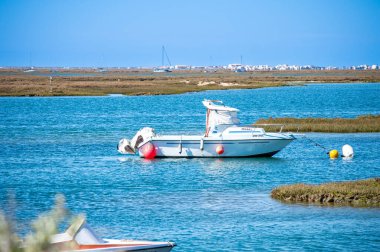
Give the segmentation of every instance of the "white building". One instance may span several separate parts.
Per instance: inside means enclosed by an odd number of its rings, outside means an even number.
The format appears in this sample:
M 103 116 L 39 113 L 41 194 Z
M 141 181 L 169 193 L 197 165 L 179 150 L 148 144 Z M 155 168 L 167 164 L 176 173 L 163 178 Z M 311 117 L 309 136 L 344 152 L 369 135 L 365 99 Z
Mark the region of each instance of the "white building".
M 227 67 L 227 69 L 234 71 L 243 66 L 240 64 L 229 64 Z
M 179 70 L 187 70 L 191 69 L 191 66 L 185 65 L 176 65 L 175 64 L 174 69 Z

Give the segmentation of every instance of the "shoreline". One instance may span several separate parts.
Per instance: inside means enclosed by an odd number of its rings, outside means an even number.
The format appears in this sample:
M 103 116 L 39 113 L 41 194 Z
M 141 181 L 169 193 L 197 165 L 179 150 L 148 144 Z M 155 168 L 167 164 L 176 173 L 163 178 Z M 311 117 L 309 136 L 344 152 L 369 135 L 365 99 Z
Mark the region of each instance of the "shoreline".
M 237 73 L 228 71 L 207 72 L 193 71 L 176 71 L 169 73 L 158 74 L 150 71 L 120 70 L 101 72 L 94 70 L 64 70 L 57 72 L 45 69 L 38 69 L 32 72 L 25 72 L 19 69 L 8 69 L 2 68 L 0 72 L 0 96 L 7 97 L 18 96 L 22 97 L 29 96 L 105 96 L 111 94 L 133 95 L 137 96 L 144 95 L 166 95 L 213 90 L 252 89 L 271 87 L 296 86 L 318 83 L 337 83 L 380 83 L 380 70 L 368 70 L 358 71 L 350 70 L 288 71 L 264 71 Z

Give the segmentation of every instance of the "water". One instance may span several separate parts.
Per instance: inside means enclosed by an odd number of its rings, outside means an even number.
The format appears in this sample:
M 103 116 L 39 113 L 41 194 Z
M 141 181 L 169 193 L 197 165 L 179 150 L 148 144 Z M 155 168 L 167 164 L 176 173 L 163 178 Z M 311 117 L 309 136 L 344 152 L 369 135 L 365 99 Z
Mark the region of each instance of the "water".
M 283 204 L 270 198 L 270 191 L 278 185 L 296 183 L 318 183 L 346 180 L 363 179 L 380 175 L 380 134 L 323 134 L 311 133 L 306 135 L 329 149 L 338 148 L 347 143 L 353 146 L 356 157 L 352 160 L 329 160 L 323 150 L 302 139 L 294 142 L 272 158 L 214 159 L 166 159 L 147 161 L 134 156 L 124 156 L 117 153 L 116 145 L 121 137 L 132 137 L 141 126 L 151 126 L 161 133 L 198 133 L 204 130 L 205 111 L 201 104 L 202 98 L 221 99 L 227 104 L 241 109 L 240 117 L 243 123 L 249 124 L 261 117 L 295 116 L 300 117 L 342 117 L 351 118 L 363 114 L 380 114 L 380 84 L 341 84 L 337 85 L 310 85 L 306 87 L 288 87 L 251 90 L 215 91 L 168 96 L 140 97 L 102 97 L 0 98 L 0 207 L 8 213 L 13 212 L 20 233 L 29 232 L 29 222 L 42 212 L 51 208 L 56 193 L 63 193 L 66 197 L 68 206 L 73 213 L 85 213 L 91 226 L 100 234 L 107 237 L 155 240 L 173 240 L 179 245 L 173 251 L 206 251 L 301 250 L 305 251 L 326 250 L 357 250 L 380 251 L 380 208 L 325 207 L 299 204 Z M 9 195 L 15 195 L 16 205 L 13 209 L 9 203 Z

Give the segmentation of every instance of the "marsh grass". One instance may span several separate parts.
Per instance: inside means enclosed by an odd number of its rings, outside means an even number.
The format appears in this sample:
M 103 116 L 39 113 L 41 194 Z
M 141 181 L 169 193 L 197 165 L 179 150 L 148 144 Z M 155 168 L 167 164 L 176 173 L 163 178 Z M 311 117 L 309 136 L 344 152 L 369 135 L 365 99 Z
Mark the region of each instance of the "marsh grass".
M 0 69 L 0 96 L 90 96 L 105 95 L 115 93 L 129 95 L 148 95 L 179 94 L 189 92 L 196 92 L 208 90 L 251 89 L 269 87 L 301 85 L 311 82 L 341 83 L 356 82 L 380 82 L 380 71 L 276 71 L 237 73 L 226 71 L 220 71 L 208 73 L 192 71 L 185 71 L 175 72 L 168 74 L 155 74 L 150 71 L 111 70 L 101 75 L 95 76 L 58 76 L 53 78 L 51 84 L 48 75 L 51 72 L 46 69 L 40 69 L 37 71 L 46 75 L 45 77 L 37 74 L 30 75 L 14 69 Z M 68 71 L 61 71 L 66 73 L 85 74 L 83 75 L 95 74 L 94 71 L 75 69 Z M 197 85 L 201 82 L 208 82 L 214 84 L 202 85 Z M 232 84 L 234 85 L 223 85 L 223 83 Z
M 278 118 L 260 119 L 254 124 L 283 124 L 284 126 L 283 131 L 303 132 L 325 132 L 346 133 L 369 132 L 380 132 L 380 115 L 364 115 L 352 119 L 346 118 Z M 274 127 L 266 126 L 264 130 L 271 131 L 277 131 L 279 127 Z
M 281 186 L 272 190 L 271 195 L 272 198 L 286 202 L 315 203 L 331 205 L 348 205 L 362 207 L 380 207 L 380 178 L 370 178 L 372 179 L 354 181 L 329 183 L 318 185 L 298 184 Z
M 113 93 L 128 95 L 150 95 L 179 94 L 189 92 L 198 92 L 208 90 L 220 90 L 244 88 L 249 89 L 255 88 L 279 86 L 284 85 L 284 83 L 272 82 L 267 82 L 253 83 L 250 79 L 213 76 L 184 78 L 185 77 L 173 77 L 155 76 L 151 77 L 123 76 L 115 77 L 111 76 L 93 77 L 54 77 L 50 85 L 49 77 L 31 76 L 0 76 L 0 96 L 90 96 L 105 95 Z M 201 81 L 215 82 L 212 84 L 203 86 L 197 85 Z M 236 86 L 221 86 L 222 82 L 236 83 Z

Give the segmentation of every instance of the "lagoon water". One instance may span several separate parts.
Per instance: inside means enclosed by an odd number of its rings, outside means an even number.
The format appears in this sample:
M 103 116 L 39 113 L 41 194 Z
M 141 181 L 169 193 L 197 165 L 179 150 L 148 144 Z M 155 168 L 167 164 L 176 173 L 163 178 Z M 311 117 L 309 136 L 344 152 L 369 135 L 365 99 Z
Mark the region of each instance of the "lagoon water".
M 181 134 L 200 133 L 204 131 L 205 111 L 200 102 L 205 98 L 223 100 L 226 104 L 241 109 L 240 118 L 243 123 L 249 124 L 262 117 L 342 117 L 351 118 L 363 114 L 380 114 L 380 84 L 346 84 L 328 85 L 315 85 L 247 90 L 213 91 L 167 96 L 144 96 L 136 97 L 114 96 L 104 97 L 0 98 L 0 208 L 8 214 L 12 214 L 17 222 L 17 230 L 24 234 L 29 231 L 29 222 L 42 212 L 50 209 L 58 192 L 64 194 L 69 208 L 74 214 L 85 213 L 92 227 L 100 234 L 107 237 L 175 241 L 178 246 L 172 251 L 267 251 L 290 250 L 313 251 L 318 250 L 339 251 L 380 251 L 380 208 L 327 207 L 312 205 L 284 204 L 270 198 L 271 189 L 282 184 L 300 183 L 317 183 L 380 177 L 380 134 L 324 134 L 310 133 L 306 136 L 330 149 L 338 148 L 347 143 L 354 147 L 356 157 L 351 160 L 329 160 L 324 150 L 301 138 L 291 144 L 272 158 L 214 159 L 161 159 L 147 161 L 135 156 L 124 156 L 117 153 L 116 146 L 120 138 L 133 136 L 137 130 L 143 126 L 154 127 L 158 133 L 176 133 Z

